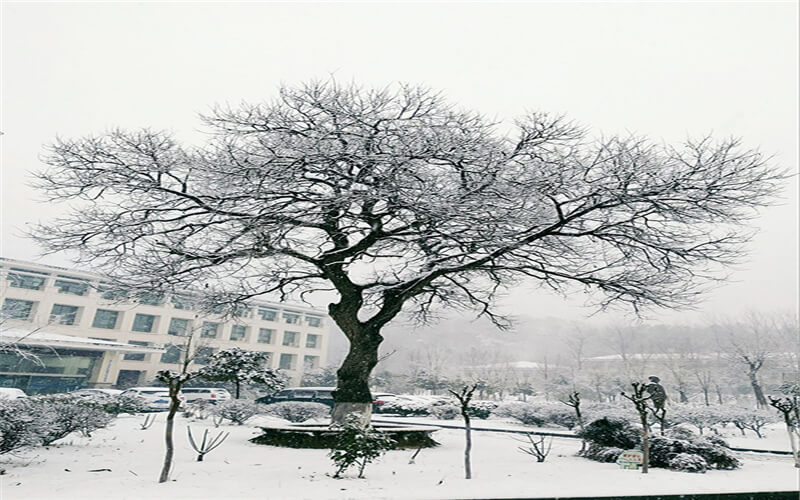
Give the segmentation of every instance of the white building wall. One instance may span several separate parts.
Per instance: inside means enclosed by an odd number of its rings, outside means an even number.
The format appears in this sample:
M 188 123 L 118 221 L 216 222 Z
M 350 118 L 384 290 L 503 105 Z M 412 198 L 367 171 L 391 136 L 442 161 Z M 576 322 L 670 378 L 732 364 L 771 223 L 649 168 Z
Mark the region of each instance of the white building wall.
M 294 360 L 291 369 L 283 370 L 290 376 L 292 384 L 299 384 L 306 358 L 317 366 L 326 366 L 330 336 L 330 318 L 320 310 L 303 306 L 257 301 L 251 302 L 249 314 L 233 319 L 227 319 L 217 315 L 201 315 L 198 311 L 175 308 L 168 296 L 160 305 L 119 303 L 105 299 L 97 289 L 99 277 L 91 274 L 27 262 L 0 258 L 0 305 L 5 313 L 9 313 L 9 306 L 15 300 L 32 302 L 33 306 L 26 318 L 4 319 L 17 328 L 24 324 L 32 329 L 46 327 L 47 331 L 69 335 L 107 339 L 121 343 L 144 342 L 155 346 L 180 345 L 185 341 L 184 337 L 168 334 L 171 318 L 188 319 L 195 332 L 194 341 L 196 345 L 216 350 L 232 347 L 239 347 L 246 350 L 267 352 L 271 354 L 270 367 L 279 369 L 282 357 Z M 151 382 L 159 369 L 175 369 L 177 365 L 162 363 L 160 354 L 145 354 L 143 359 L 121 359 L 108 378 L 117 381 L 120 370 L 141 371 L 140 385 Z M 79 307 L 73 325 L 60 324 L 58 317 L 50 317 L 55 304 Z M 118 318 L 113 328 L 99 328 L 93 325 L 98 309 L 118 312 Z M 156 317 L 151 332 L 132 331 L 137 313 Z M 74 284 L 89 283 L 85 295 L 69 294 L 55 285 L 57 280 Z M 203 338 L 200 330 L 205 321 L 219 323 L 216 338 Z M 243 340 L 230 340 L 233 325 L 245 326 L 246 334 Z M 21 287 L 20 278 L 35 282 L 44 280 L 39 290 Z M 258 314 L 259 308 L 276 311 L 276 320 L 265 320 Z M 270 343 L 259 342 L 261 328 L 274 330 Z M 283 345 L 286 332 L 296 332 L 295 345 Z M 300 323 L 287 323 L 286 316 L 296 313 Z M 319 318 L 321 326 L 310 326 L 314 318 Z M 310 338 L 316 340 L 316 347 L 307 347 Z

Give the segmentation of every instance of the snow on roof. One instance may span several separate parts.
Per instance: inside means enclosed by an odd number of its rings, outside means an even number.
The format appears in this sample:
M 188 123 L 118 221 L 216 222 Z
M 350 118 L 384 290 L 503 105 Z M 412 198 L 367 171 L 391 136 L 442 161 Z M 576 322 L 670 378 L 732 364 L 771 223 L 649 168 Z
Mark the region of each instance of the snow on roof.
M 55 348 L 68 348 L 97 351 L 113 351 L 147 353 L 163 352 L 163 348 L 152 346 L 140 346 L 89 338 L 66 335 L 39 330 L 29 330 L 17 328 L 9 328 L 0 331 L 0 344 L 15 344 L 23 346 L 39 346 Z

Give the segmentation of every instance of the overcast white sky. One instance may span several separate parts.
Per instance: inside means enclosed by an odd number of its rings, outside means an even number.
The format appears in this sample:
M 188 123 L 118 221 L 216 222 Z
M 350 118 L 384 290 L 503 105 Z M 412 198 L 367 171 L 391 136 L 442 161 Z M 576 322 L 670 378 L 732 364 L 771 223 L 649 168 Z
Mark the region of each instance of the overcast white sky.
M 169 129 L 188 141 L 199 140 L 197 114 L 220 102 L 255 101 L 273 97 L 278 85 L 334 75 L 338 79 L 380 86 L 399 81 L 424 84 L 442 91 L 454 102 L 506 120 L 531 109 L 563 113 L 603 134 L 633 132 L 669 142 L 710 133 L 720 137 L 741 136 L 747 146 L 759 147 L 781 165 L 797 172 L 798 148 L 798 2 L 622 3 L 224 3 L 21 3 L 2 2 L 2 218 L 0 256 L 37 261 L 39 249 L 21 235 L 26 224 L 55 215 L 59 209 L 35 202 L 37 194 L 25 185 L 27 172 L 38 169 L 42 146 L 57 136 L 71 137 L 101 132 L 113 126 Z M 735 281 L 712 293 L 696 313 L 663 313 L 657 319 L 674 322 L 750 309 L 796 309 L 798 300 L 798 198 L 796 177 L 788 183 L 783 205 L 763 211 L 749 264 L 734 273 Z M 582 317 L 592 311 L 580 308 L 581 297 L 566 300 L 521 287 L 505 300 L 510 309 L 532 316 Z M 69 266 L 68 259 L 48 256 L 40 262 Z

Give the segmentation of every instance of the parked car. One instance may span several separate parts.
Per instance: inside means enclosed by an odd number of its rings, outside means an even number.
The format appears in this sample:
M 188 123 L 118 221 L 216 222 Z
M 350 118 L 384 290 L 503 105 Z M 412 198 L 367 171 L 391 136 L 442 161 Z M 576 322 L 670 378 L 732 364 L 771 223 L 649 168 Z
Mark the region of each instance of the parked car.
M 26 393 L 20 389 L 16 388 L 10 388 L 0 387 L 0 399 L 18 399 L 27 397 Z
M 107 399 L 120 394 L 124 391 L 121 390 L 111 389 L 89 388 L 77 390 L 69 393 L 71 395 L 76 396 L 84 398 Z
M 232 397 L 228 390 L 221 388 L 188 387 L 190 388 L 183 388 L 181 393 L 185 396 L 187 404 L 198 401 L 207 401 L 216 404 L 216 403 L 230 400 Z
M 391 401 L 395 401 L 397 399 L 397 395 L 391 393 L 377 392 L 372 393 L 373 403 L 373 412 L 380 412 L 380 407 L 387 402 Z
M 144 402 L 149 410 L 168 410 L 171 404 L 168 387 L 134 387 L 124 391 L 119 395 L 136 397 Z M 182 403 L 185 403 L 186 398 L 182 393 L 178 395 Z
M 334 401 L 332 393 L 337 388 L 333 387 L 300 387 L 296 388 L 287 388 L 273 395 L 263 397 L 256 399 L 257 403 L 269 404 L 274 403 L 291 401 L 308 402 L 315 402 L 325 404 L 329 406 L 334 406 Z

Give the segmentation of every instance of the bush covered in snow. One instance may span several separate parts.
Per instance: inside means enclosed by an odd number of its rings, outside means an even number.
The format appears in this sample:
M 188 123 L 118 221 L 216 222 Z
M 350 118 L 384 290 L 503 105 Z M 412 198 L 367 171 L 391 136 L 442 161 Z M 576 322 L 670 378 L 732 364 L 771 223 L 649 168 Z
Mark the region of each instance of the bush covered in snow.
M 707 462 L 699 455 L 687 453 L 678 453 L 669 460 L 668 467 L 671 469 L 686 472 L 701 473 L 705 473 L 708 468 Z
M 27 446 L 37 445 L 41 443 L 41 422 L 28 401 L 21 400 L 0 400 L 0 455 Z
M 49 395 L 16 400 L 0 400 L 0 453 L 6 453 L 27 446 L 48 445 L 74 432 L 79 432 L 89 437 L 93 431 L 106 427 L 116 416 L 106 412 L 96 406 L 94 401 L 67 395 Z
M 546 411 L 542 404 L 538 403 L 532 403 L 513 401 L 512 402 L 500 403 L 493 413 L 497 416 L 507 418 L 513 418 L 526 425 L 541 426 L 546 423 Z
M 685 429 L 677 428 L 671 428 L 663 436 L 657 435 L 651 437 L 650 446 L 650 464 L 654 467 L 661 467 L 691 472 L 701 472 L 687 460 L 675 462 L 675 457 L 679 455 L 694 455 L 703 459 L 706 468 L 712 468 L 730 470 L 740 467 L 741 463 L 733 454 L 725 441 L 719 437 L 713 436 L 706 437 L 687 433 Z M 686 464 L 686 470 L 677 466 L 681 463 Z M 699 464 L 699 460 L 694 461 Z
M 730 470 L 738 468 L 740 464 L 723 439 L 713 436 L 697 436 L 686 428 L 675 427 L 670 429 L 663 435 L 655 435 L 650 437 L 650 466 L 689 472 L 704 472 L 709 468 Z M 622 451 L 640 446 L 641 432 L 626 420 L 603 418 L 590 423 L 583 432 L 577 434 L 590 445 L 579 454 L 583 457 L 603 462 L 614 462 Z
M 386 401 L 376 409 L 376 413 L 389 413 L 404 416 L 429 416 L 434 400 L 423 398 L 396 398 L 398 399 Z
M 248 420 L 262 411 L 261 405 L 251 401 L 234 399 L 220 403 L 213 408 L 212 413 L 217 416 L 230 421 L 238 425 L 243 425 Z
M 634 427 L 631 423 L 626 420 L 609 418 L 601 418 L 588 424 L 583 431 L 578 432 L 578 436 L 587 442 L 602 447 L 612 447 L 624 449 L 629 449 L 638 445 L 640 440 L 640 431 Z
M 190 403 L 186 404 L 183 410 L 183 416 L 187 418 L 206 419 L 213 411 L 215 404 L 207 400 L 198 399 Z
M 81 404 L 85 406 L 93 407 L 101 410 L 115 417 L 121 414 L 134 414 L 143 412 L 148 410 L 147 404 L 143 401 L 133 396 L 127 395 L 115 395 L 113 396 L 91 397 L 85 397 L 81 399 Z
M 492 401 L 470 401 L 468 412 L 471 418 L 486 419 L 491 416 L 498 406 L 498 404 Z
M 114 416 L 86 402 L 83 398 L 66 395 L 53 395 L 30 398 L 27 402 L 30 410 L 41 420 L 40 435 L 41 444 L 48 445 L 74 432 L 79 431 L 88 438 L 94 430 L 104 428 L 113 420 Z
M 578 453 L 581 456 L 599 462 L 616 462 L 619 457 L 625 450 L 617 447 L 608 447 L 600 446 L 591 442 L 588 447 Z
M 327 417 L 330 413 L 330 408 L 325 404 L 313 402 L 280 402 L 266 405 L 262 405 L 261 411 L 262 413 L 280 418 L 296 423 L 303 422 L 310 419 Z

